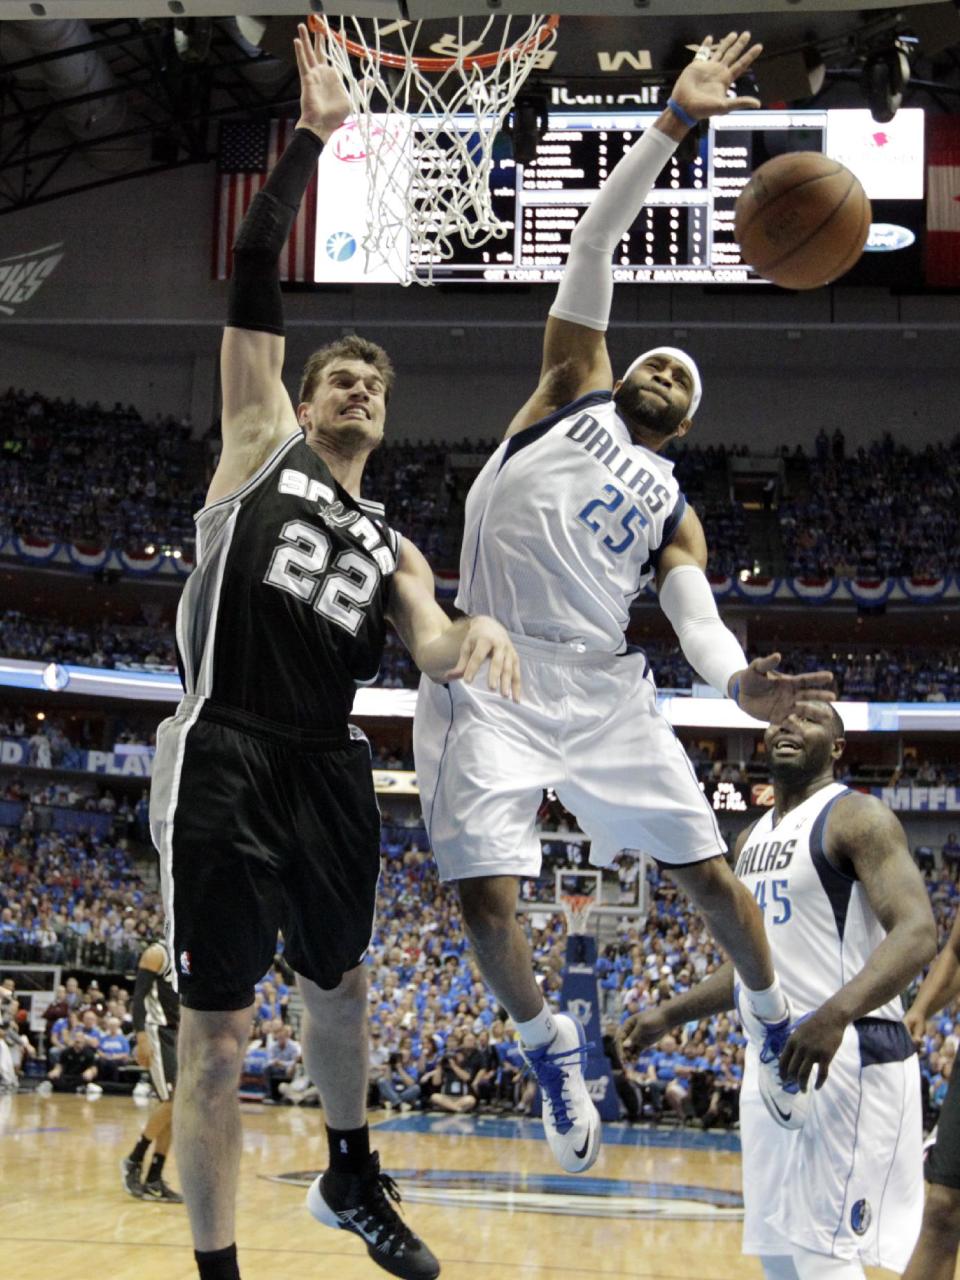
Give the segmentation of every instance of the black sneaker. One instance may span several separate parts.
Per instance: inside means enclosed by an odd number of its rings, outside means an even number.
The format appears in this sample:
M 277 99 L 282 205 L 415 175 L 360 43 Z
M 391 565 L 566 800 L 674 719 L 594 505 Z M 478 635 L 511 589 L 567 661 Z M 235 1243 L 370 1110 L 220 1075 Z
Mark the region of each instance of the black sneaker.
M 132 1197 L 138 1199 L 143 1198 L 143 1185 L 141 1181 L 141 1167 L 136 1161 L 129 1157 L 124 1157 L 121 1161 L 120 1168 L 124 1190 Z
M 183 1197 L 168 1186 L 161 1177 L 148 1181 L 143 1181 L 142 1186 L 142 1198 L 156 1201 L 179 1204 L 184 1203 Z
M 440 1274 L 440 1264 L 427 1246 L 402 1220 L 390 1201 L 399 1203 L 401 1198 L 393 1178 L 381 1172 L 378 1153 L 372 1153 L 368 1169 L 362 1174 L 334 1182 L 329 1170 L 313 1181 L 307 1195 L 307 1208 L 315 1219 L 327 1226 L 352 1231 L 366 1242 L 369 1256 L 384 1270 L 403 1280 L 432 1280 Z

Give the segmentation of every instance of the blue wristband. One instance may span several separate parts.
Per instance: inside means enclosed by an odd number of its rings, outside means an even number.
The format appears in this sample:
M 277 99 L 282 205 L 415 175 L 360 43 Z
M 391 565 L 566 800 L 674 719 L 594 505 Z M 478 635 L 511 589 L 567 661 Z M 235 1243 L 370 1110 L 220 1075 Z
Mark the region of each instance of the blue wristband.
M 694 118 L 671 97 L 667 101 L 667 107 L 687 128 L 694 128 L 699 122 Z
M 739 700 L 740 690 L 740 681 L 738 677 L 734 682 L 733 688 L 731 694 L 732 700 L 737 704 Z

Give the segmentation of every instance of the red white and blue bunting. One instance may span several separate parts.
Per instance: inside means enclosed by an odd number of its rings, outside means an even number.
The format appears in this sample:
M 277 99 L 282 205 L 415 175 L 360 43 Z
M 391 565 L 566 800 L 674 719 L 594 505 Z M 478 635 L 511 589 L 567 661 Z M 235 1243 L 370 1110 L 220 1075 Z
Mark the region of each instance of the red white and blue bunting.
M 455 571 L 443 570 L 438 570 L 435 574 L 436 593 L 439 598 L 451 600 L 455 597 L 459 589 L 459 573 Z
M 734 578 L 734 589 L 737 595 L 744 599 L 754 602 L 764 602 L 776 598 L 782 584 L 782 578 L 756 575 Z
M 912 601 L 919 602 L 939 601 L 945 596 L 952 582 L 949 577 L 935 578 L 910 578 L 904 577 L 899 580 L 900 588 L 906 597 Z
M 784 579 L 794 596 L 806 602 L 815 603 L 823 603 L 831 599 L 841 585 L 841 580 L 830 578 L 825 579 L 805 577 Z
M 56 542 L 28 535 L 21 536 L 15 535 L 7 540 L 14 555 L 20 559 L 37 563 L 47 563 L 55 559 L 61 546 Z
M 915 603 L 960 602 L 960 573 L 936 577 L 906 577 L 879 579 L 840 579 L 832 578 L 708 575 L 714 596 L 718 601 L 763 603 L 769 601 L 799 599 L 812 604 L 853 602 L 859 605 L 878 605 L 890 601 Z M 165 576 L 184 580 L 194 568 L 193 547 L 181 549 L 179 557 L 167 547 L 149 553 L 120 551 L 86 543 L 70 544 L 31 535 L 0 535 L 0 557 L 38 565 L 65 567 L 91 573 L 110 569 L 132 577 Z M 438 597 L 452 601 L 459 588 L 459 573 L 455 570 L 437 570 L 435 577 Z M 649 584 L 637 600 L 655 599 L 655 591 Z
M 88 543 L 71 544 L 29 535 L 0 536 L 0 557 L 40 566 L 63 567 L 89 573 L 113 570 L 125 575 L 143 577 L 152 576 L 187 577 L 193 568 L 193 548 L 184 551 L 178 556 L 162 550 L 151 553 L 129 553 Z

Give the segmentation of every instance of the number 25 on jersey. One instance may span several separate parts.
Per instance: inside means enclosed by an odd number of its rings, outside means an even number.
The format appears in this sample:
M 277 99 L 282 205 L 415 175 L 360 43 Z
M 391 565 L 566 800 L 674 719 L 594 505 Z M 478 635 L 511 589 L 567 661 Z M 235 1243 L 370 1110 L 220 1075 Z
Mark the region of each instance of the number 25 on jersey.
M 631 505 L 625 513 L 619 513 L 624 500 L 623 492 L 611 484 L 606 484 L 603 489 L 604 497 L 593 498 L 578 514 L 577 518 L 593 533 L 598 534 L 603 530 L 612 530 L 603 534 L 602 543 L 612 554 L 619 555 L 626 551 L 636 539 L 636 530 L 649 524 L 647 516 L 635 505 Z M 619 519 L 611 519 L 615 512 L 619 514 Z

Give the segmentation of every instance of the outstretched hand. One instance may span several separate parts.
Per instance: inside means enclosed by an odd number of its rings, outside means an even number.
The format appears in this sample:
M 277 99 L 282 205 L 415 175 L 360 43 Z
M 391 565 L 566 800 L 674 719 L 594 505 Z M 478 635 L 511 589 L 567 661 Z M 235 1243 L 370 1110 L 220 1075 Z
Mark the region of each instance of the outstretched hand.
M 729 96 L 733 83 L 749 68 L 762 52 L 762 45 L 758 43 L 749 47 L 750 31 L 741 33 L 731 32 L 715 46 L 711 36 L 705 37 L 695 57 L 678 78 L 670 95 L 687 114 L 698 120 L 746 108 L 759 108 L 761 104 L 757 98 L 749 96 Z
M 520 661 L 509 635 L 503 626 L 490 617 L 480 615 L 471 619 L 454 668 L 444 674 L 443 680 L 463 679 L 467 683 L 472 682 L 483 663 L 489 659 L 488 686 L 491 691 L 498 690 L 503 697 L 519 703 L 521 695 Z
M 670 1029 L 665 1024 L 666 1020 L 662 1011 L 655 1007 L 630 1016 L 619 1028 L 617 1038 L 622 1052 L 631 1057 L 654 1044 Z
M 773 723 L 782 723 L 792 712 L 801 716 L 825 713 L 827 705 L 836 700 L 832 673 L 823 670 L 795 675 L 787 675 L 776 670 L 781 660 L 779 652 L 754 660 L 733 678 L 731 692 L 740 708 L 756 719 Z
M 298 127 L 308 128 L 326 142 L 352 112 L 352 106 L 340 74 L 327 60 L 323 33 L 319 29 L 312 40 L 305 24 L 298 24 L 298 34 L 294 39 L 294 47 L 301 85 L 301 106 Z

